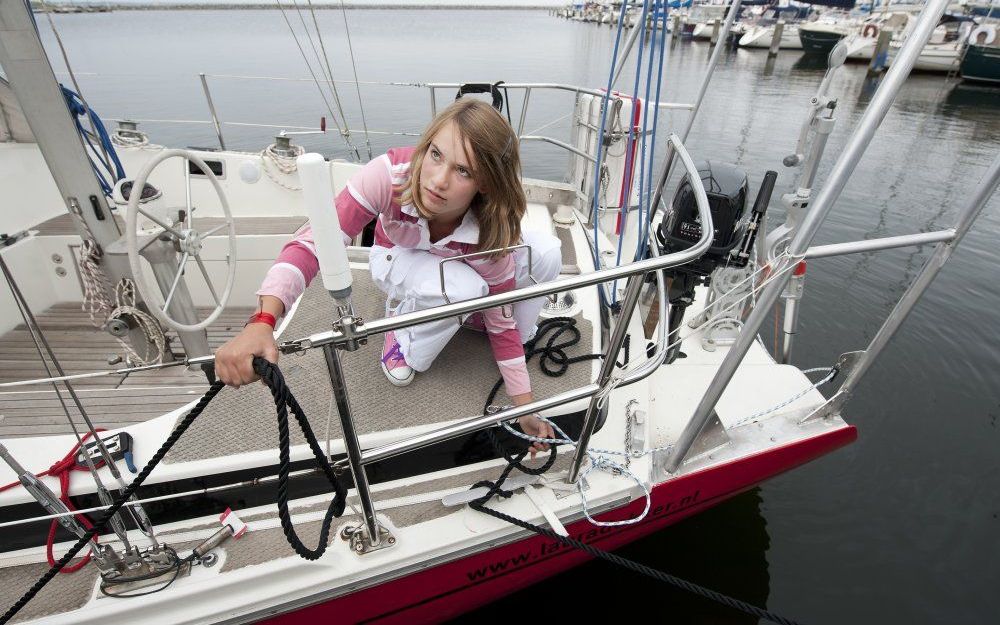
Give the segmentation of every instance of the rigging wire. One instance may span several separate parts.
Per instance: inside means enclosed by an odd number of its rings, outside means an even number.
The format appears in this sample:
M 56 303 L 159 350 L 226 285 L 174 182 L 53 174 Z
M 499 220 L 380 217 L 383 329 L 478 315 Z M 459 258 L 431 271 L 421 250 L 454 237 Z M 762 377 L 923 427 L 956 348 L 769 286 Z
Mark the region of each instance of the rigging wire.
M 593 258 L 595 270 L 602 268 L 599 246 L 599 233 L 600 213 L 599 208 L 603 158 L 605 150 L 603 148 L 605 130 L 608 112 L 608 105 L 611 95 L 617 58 L 623 30 L 624 18 L 628 8 L 629 2 L 623 1 L 619 15 L 612 55 L 612 60 L 607 83 L 601 102 L 601 116 L 597 138 L 597 157 L 594 167 L 594 186 L 591 207 L 591 218 L 593 222 Z M 597 286 L 602 306 L 609 306 L 604 286 Z
M 85 110 L 91 115 L 93 114 L 83 95 L 83 92 L 77 80 L 76 75 L 69 61 L 68 55 L 65 48 L 60 35 L 52 17 L 52 8 L 45 0 L 41 0 L 41 4 L 46 8 L 46 16 L 51 29 L 61 53 L 61 55 L 75 90 L 79 97 Z M 106 162 L 110 161 L 108 152 L 102 144 L 103 160 Z M 96 136 L 98 133 L 93 119 L 90 119 L 91 132 Z
M 639 245 L 635 260 L 641 260 L 647 257 L 649 239 L 650 217 L 658 210 L 658 206 L 653 206 L 653 200 L 655 196 L 653 192 L 654 166 L 656 151 L 656 132 L 658 124 L 659 105 L 654 108 L 651 144 L 649 155 L 649 168 L 647 172 L 647 185 L 645 217 L 641 219 Z M 664 67 L 664 62 L 667 46 L 667 27 L 666 20 L 668 13 L 666 0 L 662 0 L 663 7 L 660 17 L 663 21 L 660 38 L 658 68 L 657 73 L 657 85 L 655 95 L 655 101 L 658 105 L 660 101 Z
M 616 266 L 621 264 L 622 247 L 625 237 L 632 192 L 631 177 L 633 173 L 635 157 L 634 141 L 636 140 L 634 118 L 635 107 L 639 104 L 638 96 L 643 60 L 643 52 L 645 44 L 645 37 L 640 37 L 639 46 L 636 56 L 636 65 L 631 98 L 631 107 L 628 125 L 628 131 L 625 143 L 625 169 L 622 181 L 621 204 L 619 208 L 619 219 L 618 226 L 619 234 L 617 243 Z M 646 24 L 649 5 L 649 0 L 643 0 L 641 15 L 639 24 Z M 617 280 L 614 280 L 611 287 L 612 305 L 617 304 Z M 647 93 L 646 104 L 648 105 L 648 90 L 649 81 L 647 77 Z M 646 128 L 643 124 L 642 130 L 644 141 Z M 652 58 L 647 67 L 652 68 Z M 641 178 L 638 182 L 641 190 Z
M 322 58 L 316 48 L 301 10 L 296 0 L 292 0 L 311 46 L 317 58 L 317 64 L 324 76 L 344 125 L 342 130 L 345 140 L 352 149 L 357 160 L 361 161 L 360 154 L 351 139 L 348 121 L 337 89 L 329 59 L 313 5 L 311 0 L 307 0 L 312 19 L 316 32 L 316 36 L 322 51 Z
M 280 0 L 276 0 L 277 5 L 301 55 L 324 104 L 334 123 L 340 132 L 341 136 L 349 147 L 353 149 L 353 147 L 348 141 L 342 129 L 341 124 L 329 101 L 327 95 L 322 86 L 294 29 L 288 17 L 284 6 Z
M 369 160 L 373 157 L 363 101 L 360 90 L 354 53 L 351 40 L 349 24 L 348 25 L 346 10 L 343 0 L 340 0 L 340 4 L 344 21 L 345 33 L 351 60 L 356 90 L 365 137 L 366 146 Z
M 37 352 L 46 373 L 51 377 L 50 361 L 57 374 L 64 375 L 64 370 L 47 340 L 42 333 L 35 317 L 18 287 L 6 262 L 0 257 L 0 267 Z M 94 438 L 103 462 L 108 465 L 114 477 L 123 485 L 120 475 L 103 440 L 98 435 L 99 429 L 95 427 L 73 386 L 69 381 L 64 381 L 63 385 L 75 405 L 88 429 L 88 434 Z M 109 504 L 112 499 L 97 471 L 97 466 L 89 453 L 84 453 L 85 464 L 95 482 L 95 486 L 102 503 Z M 58 384 L 53 381 L 52 385 L 79 447 L 83 447 L 86 437 L 81 434 L 61 393 Z M 129 544 L 124 536 L 124 525 L 120 516 L 113 516 L 111 520 L 113 529 L 125 545 Z M 130 508 L 129 512 L 137 526 L 145 530 L 136 510 Z M 62 489 L 68 494 L 68 477 Z M 55 532 L 54 528 L 50 530 L 51 542 Z

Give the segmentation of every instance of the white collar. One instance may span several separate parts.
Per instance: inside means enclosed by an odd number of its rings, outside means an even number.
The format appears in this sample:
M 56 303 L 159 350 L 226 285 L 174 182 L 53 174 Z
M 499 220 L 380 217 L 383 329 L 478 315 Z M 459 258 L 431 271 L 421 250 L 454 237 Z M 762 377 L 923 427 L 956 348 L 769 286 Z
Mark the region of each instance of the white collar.
M 479 243 L 480 235 L 480 230 L 478 222 L 472 210 L 468 209 L 464 215 L 462 221 L 452 234 L 437 243 L 453 241 L 475 245 Z
M 475 245 L 479 243 L 479 237 L 480 231 L 478 221 L 470 208 L 464 215 L 461 222 L 451 234 L 435 242 L 434 245 L 443 245 L 449 242 L 457 242 Z M 413 204 L 405 204 L 400 207 L 402 212 L 418 219 L 418 223 L 423 229 L 429 233 L 429 228 L 427 220 L 421 216 Z

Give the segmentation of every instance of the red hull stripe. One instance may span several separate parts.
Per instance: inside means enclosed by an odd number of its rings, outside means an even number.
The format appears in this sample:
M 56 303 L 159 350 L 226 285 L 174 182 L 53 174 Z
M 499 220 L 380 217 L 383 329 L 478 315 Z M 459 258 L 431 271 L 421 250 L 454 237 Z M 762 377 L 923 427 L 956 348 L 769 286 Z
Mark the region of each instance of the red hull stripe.
M 449 619 L 581 563 L 590 558 L 586 554 L 539 536 L 534 536 L 393 580 L 340 597 L 268 619 L 268 625 L 288 625 L 307 622 L 371 623 L 433 623 Z M 596 527 L 584 520 L 567 525 L 570 537 L 613 550 L 725 500 L 756 485 L 762 481 L 821 456 L 854 441 L 858 435 L 854 426 L 846 426 L 806 440 L 783 446 L 672 480 L 653 488 L 650 513 L 641 523 L 613 528 Z M 639 515 L 645 504 L 641 499 L 599 516 L 602 521 L 627 519 Z

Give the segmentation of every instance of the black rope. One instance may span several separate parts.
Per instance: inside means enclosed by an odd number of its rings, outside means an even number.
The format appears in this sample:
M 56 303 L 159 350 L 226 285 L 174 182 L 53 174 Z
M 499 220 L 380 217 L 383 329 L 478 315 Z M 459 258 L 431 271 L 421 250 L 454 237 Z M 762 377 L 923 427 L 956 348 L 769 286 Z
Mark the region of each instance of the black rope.
M 289 543 L 300 557 L 314 561 L 325 552 L 332 518 L 341 516 L 345 508 L 347 490 L 338 478 L 320 446 L 301 407 L 293 396 L 277 366 L 259 357 L 254 357 L 253 367 L 271 391 L 276 407 L 279 435 L 279 456 L 278 507 L 282 528 Z M 292 411 L 318 463 L 334 489 L 335 496 L 322 522 L 319 546 L 313 551 L 302 544 L 294 530 L 288 509 L 288 487 L 290 467 L 290 445 L 288 423 L 288 408 Z M 176 442 L 225 386 L 221 381 L 216 381 L 176 427 L 134 480 L 81 538 L 0 617 L 0 625 L 5 625 L 63 569 L 96 534 L 103 529 L 123 505 L 130 499 Z
M 541 355 L 539 362 L 540 369 L 546 376 L 557 377 L 565 374 L 570 364 L 601 358 L 604 354 L 589 354 L 573 357 L 568 356 L 564 350 L 579 343 L 581 339 L 581 332 L 576 326 L 576 319 L 568 317 L 555 317 L 546 320 L 539 324 L 534 337 L 525 344 L 525 358 L 526 362 L 536 355 Z M 526 466 L 521 463 L 528 451 L 523 451 L 517 455 L 512 454 L 500 441 L 493 428 L 485 430 L 495 451 L 509 463 L 500 481 L 501 483 L 514 467 L 530 475 L 542 475 L 554 464 L 556 457 L 556 445 L 551 445 L 549 458 L 544 465 L 534 468 Z M 493 386 L 484 405 L 483 414 L 488 413 L 505 379 L 501 377 Z M 504 497 L 510 496 L 510 492 L 502 491 Z M 561 341 L 562 336 L 568 333 L 568 337 Z M 544 338 L 543 346 L 536 347 Z M 551 336 L 545 338 L 551 331 Z M 492 484 L 487 481 L 485 485 Z
M 333 518 L 342 516 L 345 508 L 347 493 L 346 488 L 337 477 L 332 466 L 322 450 L 301 407 L 293 396 L 277 366 L 262 358 L 255 356 L 253 362 L 254 371 L 260 376 L 271 391 L 277 411 L 279 440 L 278 507 L 281 525 L 286 539 L 298 555 L 307 560 L 315 560 L 322 556 L 327 548 L 329 534 Z M 288 489 L 290 466 L 290 445 L 287 409 L 292 411 L 317 461 L 334 490 L 335 495 L 322 521 L 318 545 L 316 549 L 310 549 L 303 544 L 295 532 L 288 508 Z
M 486 507 L 485 502 L 496 493 L 507 497 L 499 486 L 487 481 L 477 483 L 474 487 L 486 486 L 491 489 L 488 494 L 469 504 L 471 508 L 557 541 L 585 552 L 593 557 L 602 559 L 632 571 L 672 585 L 681 589 L 759 618 L 783 625 L 799 625 L 798 622 L 710 589 L 595 547 L 586 543 L 560 535 L 549 529 L 533 525 L 515 517 Z M 505 469 L 504 477 L 510 471 Z
M 576 319 L 569 317 L 554 317 L 539 323 L 535 337 L 525 344 L 525 356 L 526 362 L 535 356 L 540 355 L 539 366 L 543 374 L 550 377 L 558 377 L 564 375 L 571 364 L 588 360 L 602 359 L 603 354 L 599 353 L 569 357 L 565 350 L 579 343 L 582 335 L 576 324 Z M 495 384 L 489 394 L 484 409 L 484 414 L 495 399 L 504 382 L 502 376 Z M 628 362 L 627 340 L 625 362 Z M 551 336 L 546 337 L 551 331 Z M 564 335 L 568 335 L 563 341 Z

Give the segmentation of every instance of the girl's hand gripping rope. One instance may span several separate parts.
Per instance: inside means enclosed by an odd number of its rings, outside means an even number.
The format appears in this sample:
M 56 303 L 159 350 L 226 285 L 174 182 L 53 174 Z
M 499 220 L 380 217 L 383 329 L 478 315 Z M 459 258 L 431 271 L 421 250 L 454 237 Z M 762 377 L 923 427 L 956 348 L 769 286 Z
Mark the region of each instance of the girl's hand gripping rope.
M 526 434 L 540 438 L 550 439 L 555 438 L 553 427 L 535 414 L 521 416 L 518 421 L 522 431 Z M 531 460 L 534 460 L 536 453 L 546 451 L 550 448 L 548 444 L 540 442 L 533 442 L 529 448 Z

